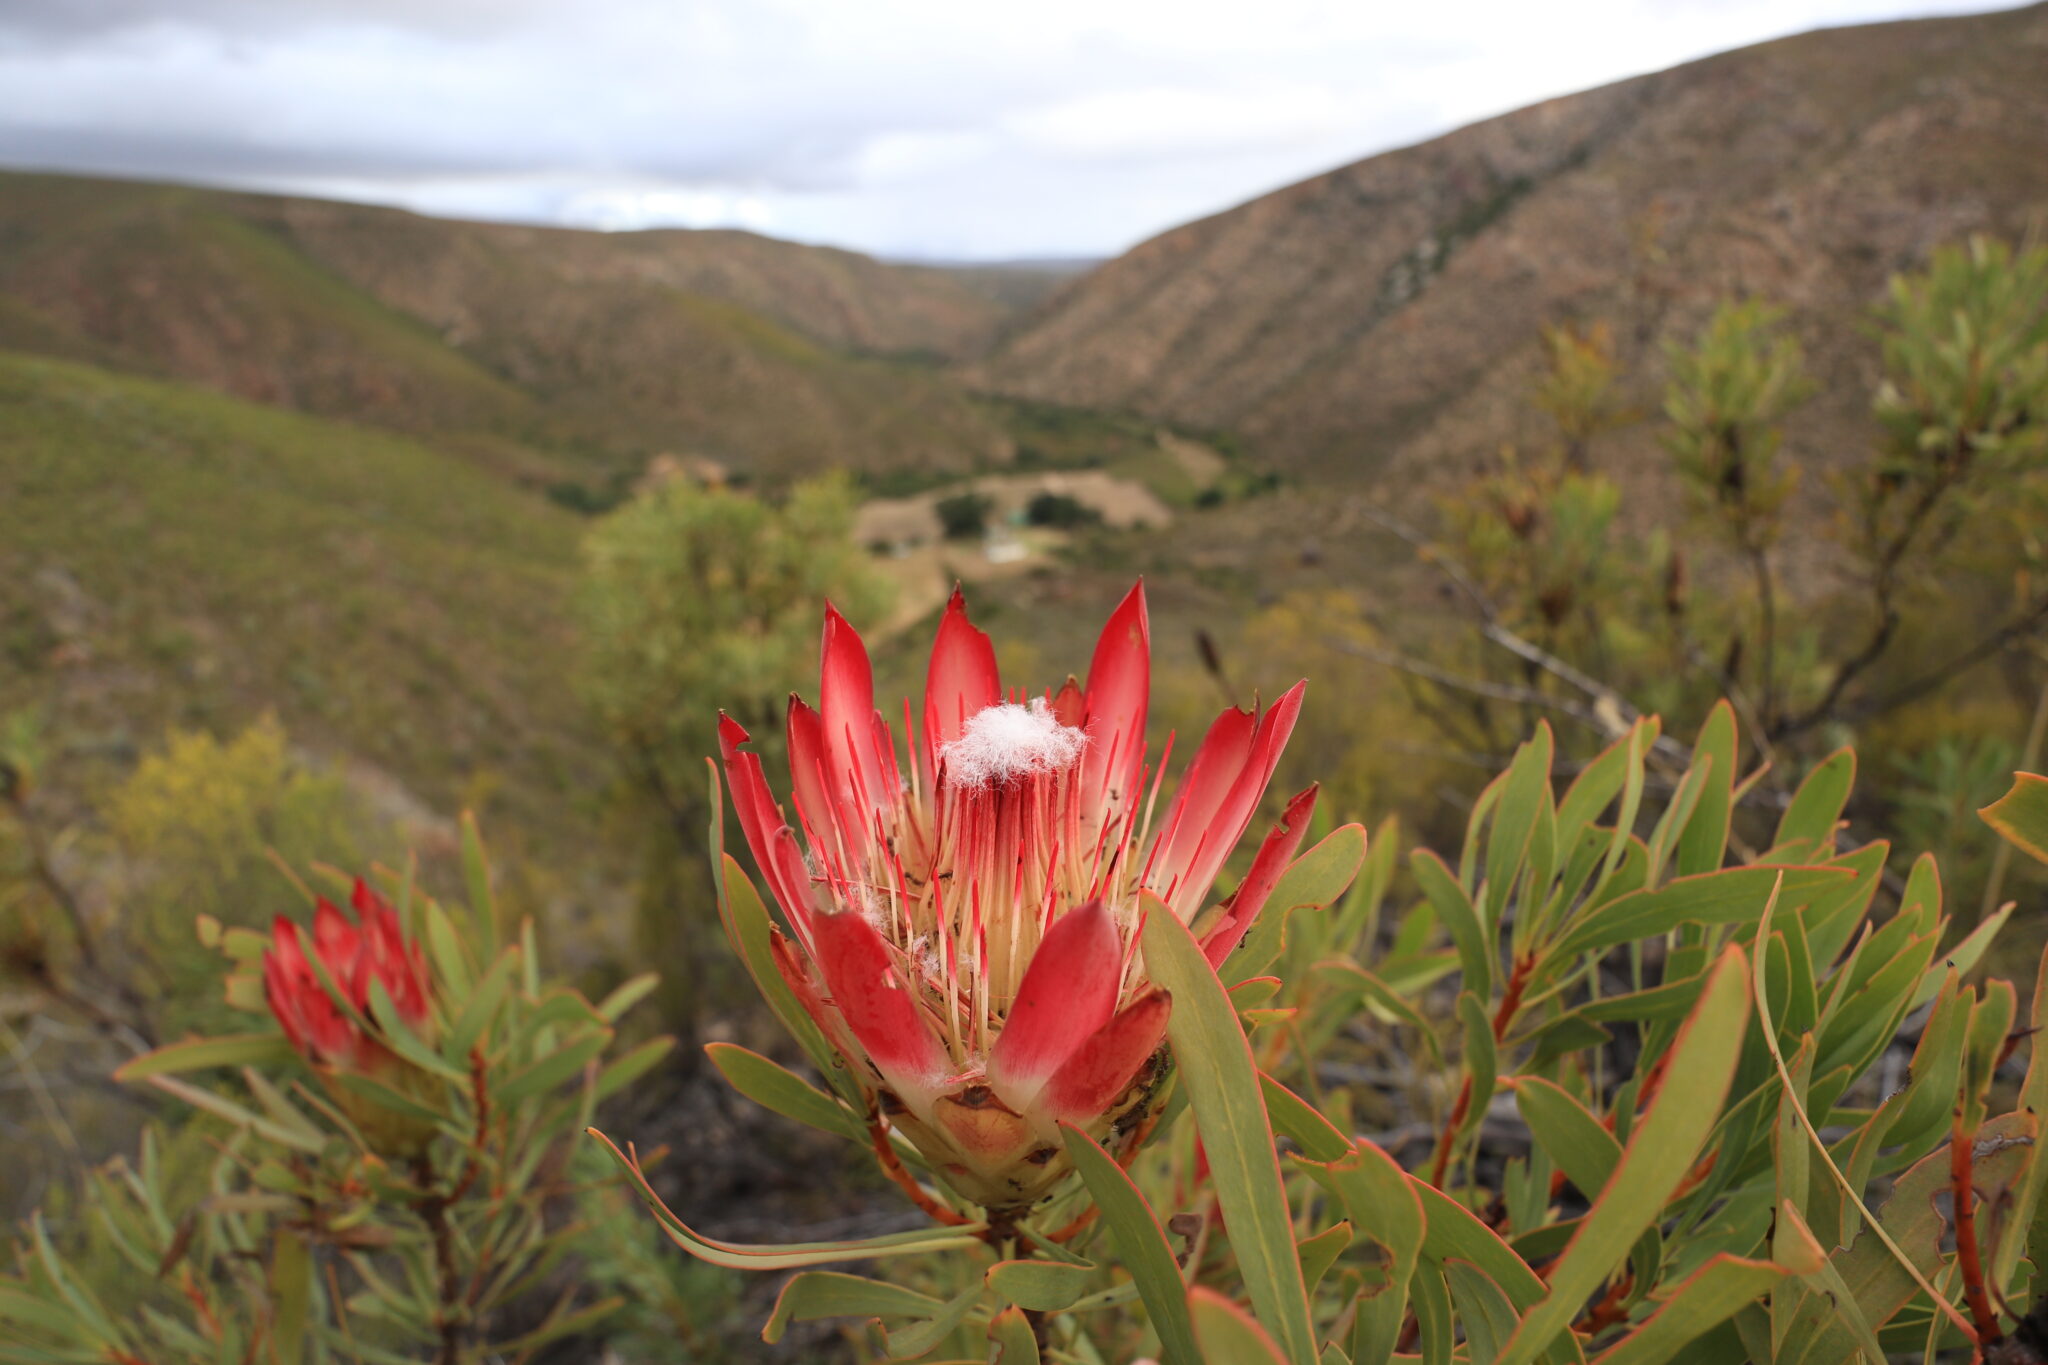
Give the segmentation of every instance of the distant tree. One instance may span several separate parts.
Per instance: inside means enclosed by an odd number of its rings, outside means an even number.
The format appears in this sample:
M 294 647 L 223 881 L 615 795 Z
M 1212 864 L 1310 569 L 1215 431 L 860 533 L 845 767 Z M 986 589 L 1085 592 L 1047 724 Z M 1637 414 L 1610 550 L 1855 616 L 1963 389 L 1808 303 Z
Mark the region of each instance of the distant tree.
M 1781 513 L 1795 486 L 1797 472 L 1779 460 L 1783 419 L 1812 393 L 1798 341 L 1784 332 L 1782 310 L 1754 300 L 1722 303 L 1693 345 L 1669 347 L 1664 409 L 1669 424 L 1664 440 L 1710 532 L 1742 557 L 1752 577 L 1758 612 L 1756 706 L 1761 727 L 1772 728 L 1778 712 L 1778 609 L 1772 555 L 1781 533 Z M 1727 678 L 1730 688 L 1740 685 L 1740 678 Z
M 1069 495 L 1047 491 L 1035 495 L 1026 506 L 1026 521 L 1032 525 L 1066 529 L 1101 523 L 1102 517 L 1097 509 Z
M 993 505 L 992 500 L 983 494 L 969 491 L 939 499 L 934 509 L 939 518 L 944 536 L 952 541 L 978 538 L 986 533 L 988 517 Z
M 717 752 L 716 721 L 720 710 L 735 716 L 771 756 L 781 748 L 784 706 L 789 691 L 815 679 L 821 598 L 829 598 L 856 624 L 876 618 L 887 601 L 888 584 L 852 539 L 854 499 L 851 483 L 836 477 L 798 485 L 778 504 L 736 491 L 700 488 L 680 480 L 661 485 L 599 520 L 587 536 L 581 607 L 584 638 L 582 688 L 617 753 L 637 810 L 657 816 L 664 835 L 647 849 L 639 945 L 662 975 L 670 1022 L 683 1026 L 700 983 L 698 941 L 715 911 L 704 867 L 708 811 L 704 758 Z

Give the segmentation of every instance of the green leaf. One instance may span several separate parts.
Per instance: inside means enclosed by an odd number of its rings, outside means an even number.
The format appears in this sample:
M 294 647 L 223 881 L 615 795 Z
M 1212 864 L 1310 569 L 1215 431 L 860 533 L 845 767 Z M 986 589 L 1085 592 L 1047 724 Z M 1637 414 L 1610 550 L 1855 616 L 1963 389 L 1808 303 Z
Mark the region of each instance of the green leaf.
M 518 966 L 520 951 L 517 946 L 507 946 L 496 957 L 480 982 L 467 997 L 444 1046 L 443 1055 L 450 1059 L 464 1059 L 477 1043 L 511 989 Z
M 1680 877 L 1711 872 L 1719 868 L 1724 856 L 1732 815 L 1737 753 L 1737 730 L 1733 707 L 1724 698 L 1715 705 L 1694 746 L 1694 764 L 1709 763 L 1710 771 L 1697 803 L 1679 836 L 1674 865 Z
M 1545 959 L 1559 968 L 1581 954 L 1660 935 L 1684 923 L 1717 924 L 1755 922 L 1783 876 L 1780 904 L 1785 913 L 1804 906 L 1823 890 L 1840 885 L 1856 875 L 1847 869 L 1822 866 L 1779 866 L 1759 864 L 1682 877 L 1654 889 L 1643 889 L 1620 897 L 1575 919 Z
M 843 1317 L 879 1318 L 884 1317 L 929 1318 L 944 1308 L 944 1301 L 897 1284 L 834 1271 L 806 1271 L 791 1278 L 778 1295 L 772 1315 L 761 1331 L 762 1339 L 771 1345 L 780 1341 L 791 1323 Z
M 148 1078 L 149 1084 L 191 1105 L 220 1117 L 236 1127 L 248 1129 L 270 1140 L 309 1154 L 318 1154 L 324 1149 L 324 1141 L 314 1141 L 301 1132 L 258 1115 L 228 1098 L 186 1083 L 171 1076 L 159 1074 Z
M 704 1051 L 728 1082 L 742 1094 L 771 1111 L 815 1128 L 862 1142 L 868 1140 L 865 1125 L 838 1102 L 772 1060 L 732 1043 L 711 1043 Z
M 673 1050 L 676 1040 L 671 1036 L 664 1035 L 644 1042 L 603 1066 L 592 1089 L 593 1101 L 602 1101 L 647 1073 Z
M 1159 1337 L 1165 1365 L 1202 1365 L 1187 1311 L 1185 1286 L 1171 1244 L 1142 1192 L 1123 1169 L 1100 1146 L 1074 1126 L 1060 1124 L 1068 1154 L 1100 1211 L 1118 1257 L 1131 1275 Z
M 1377 1017 L 1387 1022 L 1396 1022 L 1414 1029 L 1418 1040 L 1435 1066 L 1441 1068 L 1445 1059 L 1434 1026 L 1412 1004 L 1378 976 L 1348 959 L 1335 959 L 1315 964 L 1314 972 L 1329 983 L 1339 1003 L 1356 996 Z
M 497 906 L 491 889 L 489 865 L 479 827 L 473 812 L 465 811 L 461 817 L 461 855 L 469 906 L 479 928 L 485 933 L 487 944 L 495 944 L 498 930 Z
M 281 1033 L 268 1033 L 185 1039 L 134 1057 L 113 1072 L 115 1081 L 129 1082 L 200 1069 L 249 1065 L 272 1068 L 290 1065 L 298 1055 Z
M 1315 1108 L 1284 1085 L 1262 1071 L 1260 1075 L 1261 1091 L 1273 1131 L 1294 1140 L 1311 1159 L 1322 1162 L 1337 1160 L 1350 1151 L 1352 1144 Z
M 1509 768 L 1488 836 L 1482 922 L 1490 935 L 1495 933 L 1523 865 L 1536 861 L 1530 846 L 1539 818 L 1539 807 L 1548 800 L 1554 738 L 1547 723 L 1539 720 L 1535 734 L 1519 746 Z M 1554 850 L 1545 850 L 1543 861 L 1547 864 L 1554 858 Z
M 1036 1259 L 1001 1261 L 990 1267 L 985 1276 L 987 1285 L 1011 1304 L 1033 1311 L 1054 1312 L 1065 1310 L 1087 1293 L 1096 1275 L 1096 1267 Z
M 1204 1287 L 1196 1286 L 1187 1292 L 1188 1307 L 1204 1365 L 1288 1365 L 1288 1359 L 1259 1323 L 1228 1299 Z M 1310 1357 L 1307 1365 L 1316 1365 L 1314 1357 Z
M 1523 1075 L 1515 1079 L 1514 1091 L 1517 1105 L 1534 1138 L 1571 1183 L 1590 1197 L 1604 1188 L 1623 1155 L 1621 1145 L 1611 1132 L 1577 1099 L 1555 1083 L 1541 1077 Z
M 1491 995 L 1494 957 L 1493 940 L 1467 892 L 1444 862 L 1428 849 L 1417 849 L 1410 857 L 1411 871 L 1455 945 L 1467 988 L 1482 997 Z
M 705 1238 L 684 1224 L 649 1186 L 635 1156 L 630 1156 L 593 1128 L 588 1133 L 603 1144 L 623 1170 L 671 1240 L 697 1258 L 726 1268 L 761 1270 L 801 1268 L 840 1261 L 883 1258 L 965 1250 L 982 1245 L 980 1235 L 986 1224 L 968 1224 L 955 1227 L 927 1228 L 873 1238 L 845 1241 L 763 1245 L 736 1244 Z
M 1797 840 L 1810 841 L 1818 846 L 1832 839 L 1855 781 L 1857 762 L 1853 748 L 1845 746 L 1815 766 L 1801 784 L 1780 820 L 1773 843 L 1780 845 Z
M 1424 1207 L 1415 1183 L 1385 1151 L 1369 1141 L 1361 1140 L 1344 1157 L 1326 1163 L 1297 1158 L 1297 1163 L 1342 1202 L 1350 1224 L 1387 1251 L 1389 1288 L 1403 1294 L 1422 1252 L 1426 1234 Z
M 382 1040 L 402 1058 L 425 1071 L 459 1083 L 465 1083 L 470 1079 L 467 1072 L 450 1064 L 420 1039 L 400 1016 L 382 980 L 373 976 L 369 984 L 368 1012 Z
M 496 1092 L 496 1099 L 503 1104 L 510 1105 L 553 1090 L 574 1076 L 604 1051 L 612 1042 L 612 1032 L 608 1029 L 593 1032 L 565 1043 L 504 1083 Z
M 2009 1285 L 2022 1255 L 2029 1254 L 2028 1241 L 2034 1220 L 2048 1213 L 2048 1202 L 2042 1198 L 2048 1187 L 2048 1155 L 2037 1148 L 2021 1184 L 2015 1209 L 2037 1213 L 2011 1217 L 2001 1233 L 1993 1259 L 1994 1282 Z M 2032 1030 L 2027 1069 L 2017 1101 L 2018 1112 L 2034 1115 L 2037 1125 L 2048 1121 L 2048 1031 L 2048 966 L 2048 950 L 2044 950 L 2038 966 L 2028 1022 Z M 2048 1280 L 2048 1248 L 2032 1247 L 2038 1276 Z
M 1507 1296 L 1494 1281 L 1468 1262 L 1454 1259 L 1444 1263 L 1445 1279 L 1466 1338 L 1471 1365 L 1493 1365 L 1520 1320 Z
M 597 1007 L 598 1012 L 608 1023 L 614 1023 L 658 986 L 660 978 L 658 973 L 646 972 L 630 978 L 611 991 Z
M 1041 1358 L 1032 1326 L 1021 1309 L 1012 1306 L 997 1314 L 990 1322 L 988 1337 L 993 1345 L 989 1365 L 1040 1365 Z
M 1625 1262 L 1638 1237 L 1660 1219 L 1666 1202 L 1685 1178 L 1714 1125 L 1734 1076 L 1750 1008 L 1749 966 L 1739 948 L 1730 947 L 1713 969 L 1697 1006 L 1671 1048 L 1668 1072 L 1684 1081 L 1665 1088 L 1635 1127 L 1621 1160 L 1548 1279 L 1549 1293 L 1530 1310 L 1501 1357 L 1501 1365 L 1528 1365 L 1568 1326 L 1590 1296 Z
M 430 900 L 425 903 L 423 915 L 423 938 L 450 999 L 466 1001 L 473 989 L 473 978 L 468 951 L 446 911 L 436 902 Z
M 1154 895 L 1144 895 L 1143 951 L 1150 978 L 1172 996 L 1167 1035 L 1207 1153 L 1217 1197 L 1249 1296 L 1260 1319 L 1280 1343 L 1291 1365 L 1315 1365 L 1318 1355 L 1292 1232 L 1291 1215 L 1250 1048 L 1226 993 L 1186 926 Z
M 1744 1259 L 1724 1253 L 1715 1256 L 1684 1281 L 1644 1323 L 1594 1359 L 1591 1365 L 1666 1365 L 1739 1310 L 1758 1299 L 1787 1273 L 1773 1262 Z
M 1311 1296 L 1337 1258 L 1355 1240 L 1352 1225 L 1347 1221 L 1341 1221 L 1319 1233 L 1301 1239 L 1297 1244 L 1297 1256 L 1301 1264 L 1304 1281 Z
M 1464 1043 L 1464 1067 L 1469 1078 L 1470 1090 L 1464 1116 L 1456 1133 L 1451 1135 L 1454 1142 L 1474 1132 L 1483 1120 L 1497 1083 L 1498 1057 L 1492 1023 L 1478 997 L 1468 989 L 1458 997 L 1457 1010 Z
M 977 1283 L 947 1302 L 937 1314 L 887 1334 L 887 1350 L 891 1360 L 910 1360 L 924 1355 L 935 1349 L 963 1323 L 983 1297 L 984 1287 Z
M 273 1359 L 280 1365 L 297 1365 L 304 1359 L 304 1346 L 312 1295 L 312 1260 L 306 1241 L 287 1228 L 280 1227 L 275 1235 L 270 1270 L 270 1296 L 273 1309 Z
M 1332 832 L 1299 857 L 1282 873 L 1246 938 L 1223 965 L 1223 972 L 1234 985 L 1268 971 L 1281 954 L 1295 910 L 1319 910 L 1339 900 L 1366 858 L 1366 835 L 1362 825 L 1348 824 Z
M 844 1067 L 837 1065 L 838 1054 L 789 987 L 774 962 L 771 940 L 777 931 L 760 896 L 735 858 L 721 853 L 722 876 L 719 880 L 719 904 L 728 935 L 753 981 L 774 1014 L 809 1057 L 820 1074 L 828 1077 L 844 1099 L 858 1098 L 854 1083 Z M 714 776 L 714 807 L 721 801 Z M 719 824 L 714 818 L 714 838 L 719 837 Z
M 2020 771 L 2014 775 L 2014 783 L 2005 796 L 1979 811 L 1980 817 L 2004 838 L 2037 859 L 2048 862 L 2048 777 Z

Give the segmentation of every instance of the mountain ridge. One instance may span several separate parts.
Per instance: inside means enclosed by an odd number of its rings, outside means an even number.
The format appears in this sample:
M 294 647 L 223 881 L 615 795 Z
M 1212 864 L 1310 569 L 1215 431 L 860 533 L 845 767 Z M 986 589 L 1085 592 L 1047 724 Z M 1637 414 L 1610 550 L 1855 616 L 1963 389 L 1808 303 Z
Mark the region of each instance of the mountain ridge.
M 1816 440 L 1837 434 L 1868 388 L 1844 335 L 1891 271 L 1916 265 L 1932 246 L 1974 230 L 2019 235 L 2048 214 L 2048 5 L 1985 15 L 1817 30 L 1544 102 L 1324 173 L 1157 236 L 1071 284 L 963 374 L 992 392 L 1234 430 L 1279 465 L 1343 478 L 1384 470 L 1418 471 L 1528 435 L 1523 414 L 1543 324 L 1600 319 L 1616 323 L 1625 357 L 1639 362 L 1696 326 L 1718 296 L 1758 292 L 1793 306 L 1821 377 L 1851 380 L 1804 418 Z

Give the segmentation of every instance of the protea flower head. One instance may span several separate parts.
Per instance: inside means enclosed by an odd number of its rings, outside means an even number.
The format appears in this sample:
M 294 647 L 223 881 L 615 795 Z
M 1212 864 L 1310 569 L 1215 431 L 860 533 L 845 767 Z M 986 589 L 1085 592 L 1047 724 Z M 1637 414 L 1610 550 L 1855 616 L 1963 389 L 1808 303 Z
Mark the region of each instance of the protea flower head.
M 421 1040 L 431 1042 L 433 1024 L 428 973 L 420 945 L 407 939 L 393 906 L 358 878 L 351 899 L 355 922 L 324 896 L 317 901 L 311 937 L 313 952 L 337 991 L 355 1008 L 356 1016 L 342 1009 L 329 994 L 304 947 L 298 925 L 282 914 L 274 920 L 272 944 L 263 954 L 264 997 L 290 1043 L 329 1083 L 329 1088 L 379 1150 L 415 1150 L 431 1137 L 431 1128 L 406 1120 L 335 1081 L 342 1074 L 366 1076 L 409 1093 L 425 1079 L 416 1067 L 398 1057 L 369 1021 L 373 984 L 381 984 L 398 1019 Z
M 937 629 L 919 727 L 904 702 L 905 754 L 875 705 L 870 661 L 858 633 L 826 607 L 819 707 L 791 698 L 787 723 L 795 822 L 784 819 L 742 726 L 721 718 L 721 752 L 744 834 L 797 940 L 775 938 L 775 958 L 788 985 L 865 1086 L 877 1112 L 900 1130 L 959 1193 L 993 1211 L 1014 1211 L 1040 1198 L 1067 1169 L 1058 1124 L 1072 1123 L 1121 1156 L 1156 1118 L 1168 1062 L 1162 1043 L 1171 1001 L 1148 982 L 1137 944 L 1147 890 L 1183 921 L 1195 922 L 1212 965 L 1236 946 L 1302 839 L 1315 788 L 1299 795 L 1220 915 L 1194 920 L 1261 800 L 1300 710 L 1301 684 L 1263 713 L 1230 708 L 1214 723 L 1168 805 L 1145 753 L 1150 638 L 1141 584 L 1114 611 L 1097 644 L 1086 680 L 1038 694 L 1004 691 L 990 639 L 972 625 L 957 589 Z

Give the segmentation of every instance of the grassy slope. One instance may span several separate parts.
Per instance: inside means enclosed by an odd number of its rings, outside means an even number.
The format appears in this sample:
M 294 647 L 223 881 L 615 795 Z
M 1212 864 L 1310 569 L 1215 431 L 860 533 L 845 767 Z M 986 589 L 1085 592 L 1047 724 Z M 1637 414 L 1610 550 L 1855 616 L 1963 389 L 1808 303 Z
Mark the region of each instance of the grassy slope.
M 73 358 L 92 358 L 267 403 L 405 430 L 514 447 L 495 467 L 523 468 L 532 482 L 627 475 L 659 451 L 701 452 L 767 477 L 831 467 L 967 469 L 1003 452 L 1007 438 L 983 410 L 932 368 L 834 350 L 848 308 L 861 338 L 915 337 L 928 280 L 859 258 L 748 238 L 669 241 L 666 250 L 735 254 L 747 302 L 718 296 L 716 259 L 681 266 L 651 257 L 664 242 L 615 244 L 601 235 L 510 230 L 216 191 L 38 175 L 0 175 L 0 344 Z M 817 313 L 816 335 L 801 329 L 802 303 Z M 757 296 L 786 305 L 779 312 L 747 305 Z M 896 304 L 914 320 L 889 323 Z M 973 309 L 994 307 L 959 289 Z M 907 302 L 886 295 L 899 282 Z
M 440 811 L 452 810 L 490 774 L 505 816 L 534 831 L 566 839 L 565 809 L 602 777 L 602 759 L 567 680 L 577 520 L 544 501 L 421 443 L 174 386 L 19 354 L 0 352 L 0 708 L 54 702 L 67 729 L 147 745 L 166 721 L 230 729 L 274 708 L 297 739 L 320 751 L 370 760 Z

